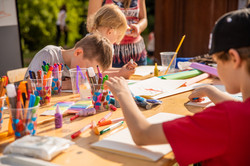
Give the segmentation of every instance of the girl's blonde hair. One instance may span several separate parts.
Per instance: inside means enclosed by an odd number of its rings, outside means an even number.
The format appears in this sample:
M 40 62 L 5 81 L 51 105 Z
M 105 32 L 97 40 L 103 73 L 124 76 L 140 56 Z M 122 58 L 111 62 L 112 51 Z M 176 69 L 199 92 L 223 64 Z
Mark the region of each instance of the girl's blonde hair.
M 120 31 L 121 33 L 118 39 L 118 43 L 122 40 L 128 27 L 125 15 L 122 12 L 116 5 L 112 4 L 106 4 L 99 9 L 94 16 L 90 16 L 87 23 L 87 30 L 91 33 L 95 32 L 99 27 L 107 27 L 111 29 L 115 29 Z

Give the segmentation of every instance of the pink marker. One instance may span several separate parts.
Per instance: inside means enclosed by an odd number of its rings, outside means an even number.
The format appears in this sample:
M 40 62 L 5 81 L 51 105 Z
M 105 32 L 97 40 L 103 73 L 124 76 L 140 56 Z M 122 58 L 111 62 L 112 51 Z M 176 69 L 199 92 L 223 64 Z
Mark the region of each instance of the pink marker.
M 56 107 L 55 120 L 55 128 L 61 128 L 62 126 L 62 114 L 60 113 L 60 109 L 58 103 Z
M 108 119 L 112 114 L 112 112 L 109 112 L 108 114 L 103 117 L 103 118 L 98 121 L 98 124 Z

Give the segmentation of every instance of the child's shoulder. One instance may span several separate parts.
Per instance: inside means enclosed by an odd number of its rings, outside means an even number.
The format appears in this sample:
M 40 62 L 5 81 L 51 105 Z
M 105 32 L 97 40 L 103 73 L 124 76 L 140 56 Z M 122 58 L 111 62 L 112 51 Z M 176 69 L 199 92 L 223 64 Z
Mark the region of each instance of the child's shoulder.
M 48 45 L 46 46 L 40 50 L 37 54 L 37 56 L 43 56 L 45 55 L 50 56 L 48 55 L 53 56 L 57 56 L 61 54 L 61 47 L 56 46 L 52 45 Z
M 60 46 L 48 45 L 46 46 L 42 49 L 39 51 L 45 50 L 43 51 L 48 51 L 55 50 L 56 51 L 61 50 L 61 47 Z

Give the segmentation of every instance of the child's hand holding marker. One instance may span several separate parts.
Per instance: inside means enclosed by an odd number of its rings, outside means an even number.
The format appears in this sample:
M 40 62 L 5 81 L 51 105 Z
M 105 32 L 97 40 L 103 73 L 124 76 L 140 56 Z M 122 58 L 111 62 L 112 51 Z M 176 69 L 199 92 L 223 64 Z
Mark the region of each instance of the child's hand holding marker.
M 205 98 L 201 97 L 202 98 L 198 97 L 195 97 L 197 98 L 192 98 L 192 102 L 201 102 L 205 100 Z
M 199 102 L 203 101 L 204 99 L 204 97 L 209 97 L 209 94 L 211 90 L 211 88 L 213 88 L 212 86 L 208 85 L 200 87 L 199 87 L 194 90 L 193 91 L 191 95 L 188 96 L 190 97 L 188 97 L 190 101 Z
M 134 62 L 133 59 L 129 59 L 131 60 L 126 64 L 126 68 L 129 70 L 136 70 L 134 69 L 138 66 L 137 63 Z
M 131 36 L 135 38 L 140 35 L 140 30 L 139 25 L 135 24 L 131 24 L 128 26 L 130 26 L 127 30 L 126 34 L 127 36 Z

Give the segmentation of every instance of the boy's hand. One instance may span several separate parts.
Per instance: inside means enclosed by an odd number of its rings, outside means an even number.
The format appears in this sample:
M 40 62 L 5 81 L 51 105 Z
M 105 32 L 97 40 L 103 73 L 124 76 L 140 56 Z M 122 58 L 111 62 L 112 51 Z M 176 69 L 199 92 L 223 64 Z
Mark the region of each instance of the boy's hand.
M 191 95 L 188 96 L 190 97 L 188 97 L 190 101 L 193 101 L 193 98 L 198 98 L 207 97 L 211 97 L 208 95 L 212 93 L 210 92 L 213 92 L 217 90 L 213 88 L 216 88 L 210 85 L 205 85 L 207 86 L 204 86 L 197 88 L 193 91 Z
M 128 83 L 126 81 L 123 77 L 111 77 L 109 80 L 105 81 L 105 85 L 108 86 L 112 93 L 115 97 L 116 99 L 118 96 L 118 95 L 126 93 L 130 94 L 130 91 L 128 87 Z

